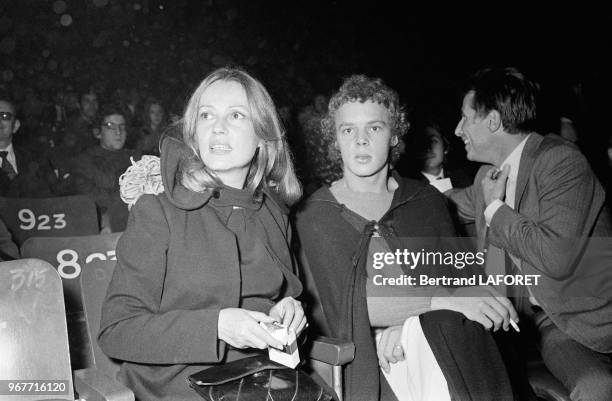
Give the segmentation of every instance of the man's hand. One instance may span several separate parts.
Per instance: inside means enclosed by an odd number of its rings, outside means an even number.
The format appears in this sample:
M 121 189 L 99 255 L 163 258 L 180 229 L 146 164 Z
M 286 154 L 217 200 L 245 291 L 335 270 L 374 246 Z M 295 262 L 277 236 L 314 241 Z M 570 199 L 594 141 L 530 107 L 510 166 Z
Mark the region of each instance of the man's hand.
M 511 319 L 517 324 L 519 320 L 519 316 L 509 299 L 502 296 L 492 286 L 479 286 L 475 287 L 467 287 L 459 288 L 454 291 L 453 296 L 432 297 L 431 304 L 432 310 L 446 309 L 462 313 L 466 318 L 479 323 L 488 330 L 496 331 L 500 329 L 508 331 L 511 324 Z
M 401 334 L 403 325 L 387 327 L 382 333 L 377 345 L 377 353 L 380 366 L 386 374 L 390 369 L 390 363 L 395 363 L 405 359 L 404 351 L 401 345 Z
M 504 165 L 501 171 L 494 167 L 491 168 L 485 175 L 481 182 L 485 205 L 487 206 L 496 199 L 503 201 L 505 198 L 506 183 L 509 175 L 510 169 L 510 165 Z

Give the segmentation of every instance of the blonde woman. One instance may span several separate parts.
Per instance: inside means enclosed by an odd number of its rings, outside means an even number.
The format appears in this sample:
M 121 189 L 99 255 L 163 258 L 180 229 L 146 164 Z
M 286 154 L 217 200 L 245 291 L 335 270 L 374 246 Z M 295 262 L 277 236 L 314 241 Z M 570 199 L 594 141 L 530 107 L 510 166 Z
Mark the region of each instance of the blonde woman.
M 119 377 L 142 400 L 201 399 L 186 383 L 187 376 L 207 367 L 247 357 L 269 346 L 279 348 L 283 345 L 260 327 L 259 322 L 279 321 L 300 333 L 306 324 L 302 305 L 295 299 L 303 289 L 295 273 L 289 248 L 289 225 L 286 206 L 296 201 L 301 193 L 279 119 L 271 97 L 261 83 L 240 69 L 224 68 L 215 71 L 205 78 L 191 96 L 181 122 L 182 140 L 168 137 L 162 144 L 160 173 L 163 184 L 163 193 L 141 195 L 132 208 L 127 228 L 117 247 L 117 266 L 103 306 L 99 343 L 106 354 L 123 362 Z

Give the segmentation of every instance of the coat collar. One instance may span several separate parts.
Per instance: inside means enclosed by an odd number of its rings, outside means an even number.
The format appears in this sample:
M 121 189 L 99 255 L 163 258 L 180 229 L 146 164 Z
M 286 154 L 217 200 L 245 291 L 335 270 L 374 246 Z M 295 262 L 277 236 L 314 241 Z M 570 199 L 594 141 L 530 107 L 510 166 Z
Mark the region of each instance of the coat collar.
M 241 191 L 225 187 L 214 189 L 207 189 L 200 193 L 189 190 L 182 185 L 179 178 L 180 172 L 180 166 L 183 159 L 192 156 L 193 151 L 186 146 L 181 140 L 167 135 L 162 141 L 161 150 L 161 171 L 163 184 L 169 201 L 177 207 L 184 210 L 192 210 L 200 208 L 210 201 L 214 204 L 221 206 L 230 204 L 235 205 L 236 200 L 240 202 L 236 205 L 252 209 L 258 209 L 261 207 L 262 199 L 254 199 L 249 195 L 248 199 L 241 195 L 236 194 Z M 263 196 L 271 200 L 284 214 L 288 214 L 289 209 L 272 188 L 266 186 L 263 191 Z
M 430 194 L 423 190 L 429 187 L 417 179 L 406 178 L 402 177 L 394 170 L 392 170 L 391 175 L 399 185 L 394 194 L 390 208 L 391 209 L 400 204 L 415 199 L 419 199 L 423 196 L 429 196 Z M 331 192 L 329 186 L 325 185 L 313 193 L 305 203 L 318 202 L 329 202 L 339 204 Z

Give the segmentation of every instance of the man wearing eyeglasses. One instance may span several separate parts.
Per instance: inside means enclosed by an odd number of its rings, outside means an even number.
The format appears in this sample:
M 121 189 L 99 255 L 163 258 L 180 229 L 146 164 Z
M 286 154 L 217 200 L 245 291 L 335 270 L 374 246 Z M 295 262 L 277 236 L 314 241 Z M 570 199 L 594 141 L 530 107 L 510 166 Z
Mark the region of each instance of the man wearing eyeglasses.
M 98 145 L 89 148 L 76 158 L 73 164 L 73 173 L 78 193 L 90 195 L 95 202 L 100 216 L 102 229 L 108 228 L 110 223 L 109 211 L 117 204 L 124 205 L 120 202 L 118 181 L 121 174 L 131 165 L 130 156 L 136 161 L 141 157 L 137 151 L 124 148 L 128 132 L 125 118 L 120 109 L 112 104 L 102 107 L 101 119 L 99 125 L 99 130 L 95 131 L 94 135 L 99 141 Z
M 53 196 L 51 187 L 53 176 L 47 161 L 40 158 L 27 150 L 14 145 L 13 138 L 21 126 L 20 121 L 17 117 L 14 104 L 7 99 L 0 98 L 0 196 L 15 197 L 46 197 Z

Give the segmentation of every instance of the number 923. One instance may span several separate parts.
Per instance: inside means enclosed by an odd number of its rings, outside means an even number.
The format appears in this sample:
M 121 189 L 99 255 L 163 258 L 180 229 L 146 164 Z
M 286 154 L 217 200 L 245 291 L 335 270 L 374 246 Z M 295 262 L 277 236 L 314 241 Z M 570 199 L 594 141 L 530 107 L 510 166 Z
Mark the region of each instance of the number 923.
M 21 209 L 18 213 L 18 217 L 21 223 L 19 227 L 23 230 L 29 230 L 36 229 L 40 231 L 42 230 L 61 229 L 65 228 L 67 224 L 65 220 L 65 213 L 52 214 L 53 221 L 53 225 L 50 225 L 51 218 L 49 215 L 43 214 L 36 216 L 32 210 L 28 209 Z M 36 224 L 38 219 L 38 225 Z

